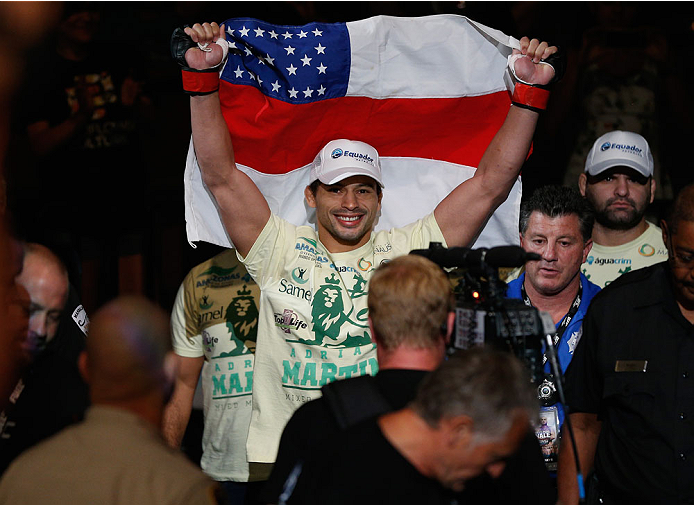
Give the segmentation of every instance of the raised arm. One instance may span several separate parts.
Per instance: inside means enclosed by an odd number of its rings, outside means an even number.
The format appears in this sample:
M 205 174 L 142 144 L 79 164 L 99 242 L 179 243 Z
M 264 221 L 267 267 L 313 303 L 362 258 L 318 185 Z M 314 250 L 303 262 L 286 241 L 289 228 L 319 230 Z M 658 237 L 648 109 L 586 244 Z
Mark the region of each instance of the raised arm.
M 242 256 L 246 255 L 270 217 L 270 209 L 265 199 L 253 181 L 236 167 L 231 139 L 222 114 L 218 91 L 207 94 L 190 97 L 192 133 L 196 156 L 202 172 L 203 180 L 215 199 L 226 230 L 232 242 Z M 210 51 L 203 51 L 197 47 L 189 48 L 184 55 L 188 67 L 200 70 L 218 66 L 223 58 L 223 49 L 214 41 L 223 36 L 224 24 L 220 27 L 215 23 L 204 23 L 185 28 L 185 33 L 195 42 L 201 44 L 209 44 Z
M 469 246 L 479 233 L 498 206 L 505 201 L 519 173 L 529 151 L 539 114 L 534 111 L 512 105 L 505 121 L 487 148 L 473 177 L 456 187 L 435 209 L 435 217 L 443 233 L 449 247 L 460 246 Z M 539 64 L 540 60 L 544 59 L 556 52 L 557 48 L 546 43 L 524 37 L 521 41 L 521 49 L 513 51 L 528 57 L 516 60 L 515 67 L 517 76 L 530 84 L 548 84 L 555 74 L 551 66 Z

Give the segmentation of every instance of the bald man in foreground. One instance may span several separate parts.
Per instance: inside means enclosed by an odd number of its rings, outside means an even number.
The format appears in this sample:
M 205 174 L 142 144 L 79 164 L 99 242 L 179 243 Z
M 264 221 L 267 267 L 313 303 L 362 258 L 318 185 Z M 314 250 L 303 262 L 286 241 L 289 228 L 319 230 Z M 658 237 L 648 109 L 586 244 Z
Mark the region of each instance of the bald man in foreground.
M 143 298 L 125 297 L 117 299 L 103 307 L 92 320 L 86 350 L 80 357 L 80 370 L 90 387 L 92 406 L 88 411 L 84 422 L 69 428 L 26 452 L 15 461 L 0 481 L 0 503 L 24 504 L 47 503 L 79 505 L 84 504 L 217 504 L 215 484 L 183 456 L 168 448 L 159 435 L 164 406 L 171 390 L 174 373 L 167 316 L 162 310 Z

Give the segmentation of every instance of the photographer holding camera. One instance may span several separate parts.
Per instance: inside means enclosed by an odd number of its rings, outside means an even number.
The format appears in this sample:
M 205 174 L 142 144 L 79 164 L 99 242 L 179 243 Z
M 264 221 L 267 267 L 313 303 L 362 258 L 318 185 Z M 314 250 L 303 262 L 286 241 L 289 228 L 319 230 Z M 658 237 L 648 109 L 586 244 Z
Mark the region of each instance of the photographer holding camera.
M 522 204 L 520 218 L 520 235 L 521 245 L 526 251 L 540 254 L 541 260 L 528 262 L 522 275 L 508 284 L 507 297 L 521 299 L 528 305 L 549 313 L 556 327 L 556 332 L 553 339 L 562 373 L 566 370 L 576 346 L 582 335 L 582 320 L 592 299 L 601 289 L 589 281 L 580 271 L 581 265 L 585 260 L 592 246 L 591 236 L 594 220 L 593 212 L 576 189 L 557 186 L 545 186 L 536 190 L 530 199 Z M 537 433 L 549 470 L 556 469 L 557 453 L 556 438 L 564 418 L 563 406 L 559 405 L 553 378 L 550 374 L 550 363 L 543 356 L 544 370 L 547 378 L 538 386 L 538 395 L 543 405 L 541 417 L 547 420 Z M 547 425 L 554 425 L 553 433 Z

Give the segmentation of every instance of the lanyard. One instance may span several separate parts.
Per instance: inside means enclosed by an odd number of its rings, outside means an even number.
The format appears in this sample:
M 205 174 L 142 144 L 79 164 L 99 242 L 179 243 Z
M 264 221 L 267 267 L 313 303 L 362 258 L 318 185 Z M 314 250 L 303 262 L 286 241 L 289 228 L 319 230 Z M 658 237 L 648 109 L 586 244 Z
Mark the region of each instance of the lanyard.
M 566 329 L 577 312 L 581 302 L 582 294 L 582 284 L 579 282 L 579 288 L 576 296 L 569 310 L 562 320 L 553 337 L 553 343 L 555 347 L 557 347 Z M 521 294 L 525 305 L 529 306 L 533 306 L 532 303 L 527 294 L 523 282 L 521 285 Z M 545 353 L 543 353 L 543 366 L 547 361 L 547 357 Z

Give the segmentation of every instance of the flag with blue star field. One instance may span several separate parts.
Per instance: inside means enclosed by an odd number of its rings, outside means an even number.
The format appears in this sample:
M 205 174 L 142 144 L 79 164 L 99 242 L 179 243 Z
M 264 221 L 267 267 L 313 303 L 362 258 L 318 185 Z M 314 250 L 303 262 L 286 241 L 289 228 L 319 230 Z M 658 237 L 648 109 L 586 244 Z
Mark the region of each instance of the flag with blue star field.
M 253 19 L 230 19 L 224 22 L 230 54 L 221 74 L 220 101 L 233 143 L 237 166 L 253 179 L 267 199 L 272 211 L 296 225 L 315 223 L 314 211 L 301 203 L 311 164 L 319 150 L 330 140 L 344 138 L 368 142 L 380 152 L 385 187 L 382 210 L 376 229 L 386 229 L 407 224 L 428 214 L 457 185 L 472 176 L 486 148 L 506 117 L 511 103 L 503 81 L 507 57 L 519 41 L 456 14 L 412 18 L 381 16 L 348 23 L 312 23 L 302 26 L 280 26 Z M 227 247 L 231 245 L 212 198 L 203 185 L 191 139 L 185 175 L 186 220 L 189 242 L 205 241 Z M 520 177 L 505 203 L 500 206 L 476 242 L 474 247 L 488 247 L 503 244 L 518 244 L 518 221 L 521 192 Z

